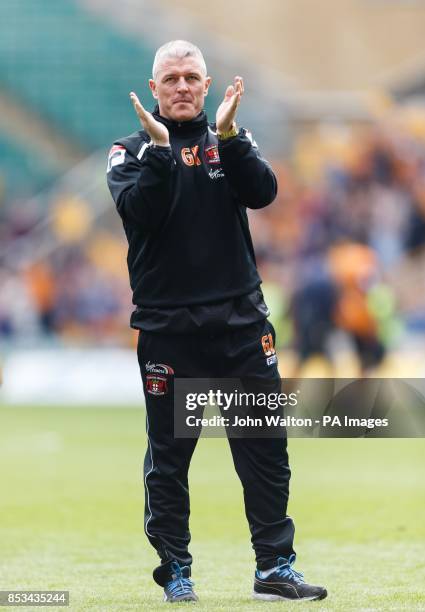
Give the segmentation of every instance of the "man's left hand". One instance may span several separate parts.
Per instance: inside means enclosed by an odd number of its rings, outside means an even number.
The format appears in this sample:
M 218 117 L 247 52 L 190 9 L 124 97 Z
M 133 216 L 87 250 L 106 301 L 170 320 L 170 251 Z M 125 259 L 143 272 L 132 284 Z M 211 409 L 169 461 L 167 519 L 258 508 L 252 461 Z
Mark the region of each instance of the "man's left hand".
M 220 134 L 228 132 L 235 126 L 235 121 L 237 109 L 244 91 L 243 78 L 237 75 L 234 80 L 234 85 L 229 85 L 226 90 L 224 98 L 217 111 L 216 116 L 217 133 Z

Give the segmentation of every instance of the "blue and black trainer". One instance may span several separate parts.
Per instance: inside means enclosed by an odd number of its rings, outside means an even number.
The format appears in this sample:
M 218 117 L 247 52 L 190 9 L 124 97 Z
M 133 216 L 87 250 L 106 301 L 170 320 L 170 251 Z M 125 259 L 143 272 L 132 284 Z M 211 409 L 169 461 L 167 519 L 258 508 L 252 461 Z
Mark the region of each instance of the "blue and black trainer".
M 190 580 L 190 569 L 187 565 L 182 567 L 174 560 L 171 564 L 171 578 L 164 584 L 164 601 L 169 603 L 189 601 L 198 601 L 198 597 L 193 590 L 194 583 Z
M 324 599 L 327 595 L 327 590 L 323 587 L 310 585 L 305 582 L 302 573 L 295 571 L 292 567 L 295 561 L 295 553 L 288 558 L 278 557 L 278 565 L 274 568 L 265 572 L 256 570 L 255 576 L 253 598 L 267 601 L 284 600 L 319 600 Z

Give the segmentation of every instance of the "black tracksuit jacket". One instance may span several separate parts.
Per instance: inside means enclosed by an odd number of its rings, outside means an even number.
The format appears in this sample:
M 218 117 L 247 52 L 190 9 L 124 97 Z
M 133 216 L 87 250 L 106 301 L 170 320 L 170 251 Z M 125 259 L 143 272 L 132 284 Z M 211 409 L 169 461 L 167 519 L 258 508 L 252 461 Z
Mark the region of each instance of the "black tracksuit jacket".
M 277 192 L 277 182 L 270 165 L 261 156 L 249 132 L 241 127 L 237 136 L 225 141 L 218 141 L 214 124 L 209 124 L 205 112 L 201 113 L 191 121 L 179 123 L 161 117 L 157 107 L 153 116 L 169 129 L 171 147 L 159 147 L 152 145 L 149 135 L 142 130 L 116 141 L 109 155 L 107 176 L 109 188 L 122 220 L 129 245 L 127 260 L 134 303 L 137 307 L 132 319 L 132 326 L 137 327 L 137 312 L 146 309 L 190 308 L 199 305 L 210 305 L 250 294 L 259 288 L 261 281 L 256 268 L 254 252 L 249 230 L 246 208 L 261 208 L 273 202 Z

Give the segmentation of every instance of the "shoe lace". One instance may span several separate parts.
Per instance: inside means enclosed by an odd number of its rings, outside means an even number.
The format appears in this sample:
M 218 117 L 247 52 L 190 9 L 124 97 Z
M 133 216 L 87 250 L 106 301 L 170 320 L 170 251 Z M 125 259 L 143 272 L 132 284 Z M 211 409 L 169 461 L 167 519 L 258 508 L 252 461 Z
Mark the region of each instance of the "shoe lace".
M 194 583 L 188 578 L 184 577 L 182 573 L 183 567 L 182 569 L 176 561 L 171 564 L 171 568 L 173 572 L 172 579 L 166 584 L 166 588 L 173 597 L 184 595 L 192 593 L 192 587 Z
M 288 559 L 281 557 L 278 558 L 278 566 L 276 572 L 280 577 L 285 578 L 290 578 L 298 584 L 304 583 L 304 577 L 302 573 L 295 570 L 292 567 L 295 562 L 296 554 L 292 554 Z

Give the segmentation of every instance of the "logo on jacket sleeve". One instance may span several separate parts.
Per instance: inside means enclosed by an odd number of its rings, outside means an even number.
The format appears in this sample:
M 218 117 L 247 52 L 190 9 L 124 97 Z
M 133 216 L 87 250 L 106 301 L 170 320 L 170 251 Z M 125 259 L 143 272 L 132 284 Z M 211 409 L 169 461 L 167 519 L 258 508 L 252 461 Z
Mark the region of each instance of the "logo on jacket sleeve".
M 165 395 L 168 391 L 168 377 L 174 374 L 174 370 L 170 366 L 163 364 L 154 364 L 149 361 L 145 365 L 147 374 L 146 377 L 146 389 L 149 394 L 158 396 Z
M 126 150 L 124 146 L 120 145 L 113 145 L 109 152 L 107 168 L 108 173 L 113 167 L 118 165 L 124 162 L 125 158 L 125 154 Z

